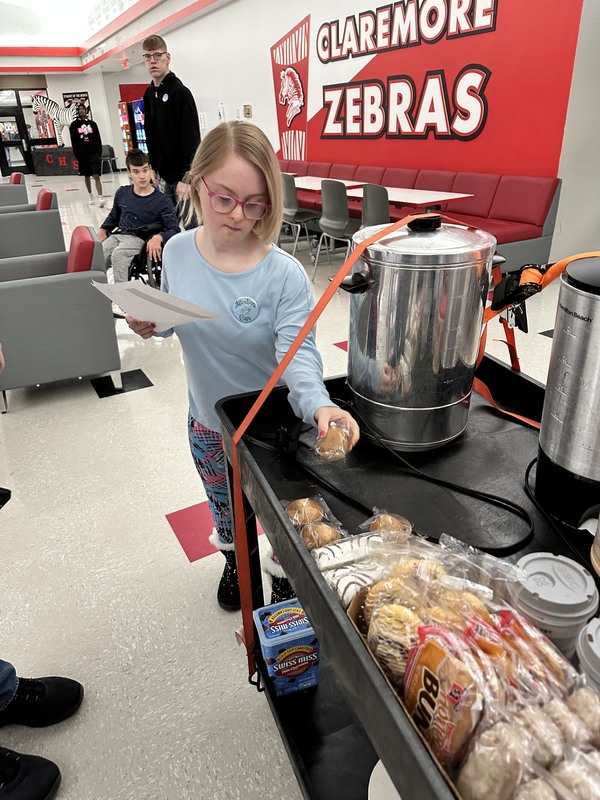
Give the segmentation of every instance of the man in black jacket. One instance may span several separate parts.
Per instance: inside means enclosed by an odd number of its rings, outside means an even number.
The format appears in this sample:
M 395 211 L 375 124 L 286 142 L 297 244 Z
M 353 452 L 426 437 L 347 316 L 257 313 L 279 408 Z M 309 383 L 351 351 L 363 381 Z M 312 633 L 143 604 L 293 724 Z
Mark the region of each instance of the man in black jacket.
M 78 116 L 71 124 L 69 128 L 73 151 L 79 165 L 79 175 L 84 177 L 90 204 L 95 202 L 92 192 L 91 181 L 93 175 L 97 192 L 99 205 L 104 208 L 105 204 L 102 194 L 102 186 L 100 178 L 101 165 L 102 143 L 100 134 L 97 124 L 88 118 L 86 106 L 80 102 L 77 111 Z
M 144 60 L 152 80 L 144 95 L 145 130 L 151 166 L 165 182 L 164 192 L 176 202 L 182 203 L 190 197 L 190 185 L 183 180 L 189 168 L 200 140 L 199 120 L 195 102 L 191 92 L 170 69 L 171 58 L 163 37 L 152 35 L 144 40 L 142 47 Z

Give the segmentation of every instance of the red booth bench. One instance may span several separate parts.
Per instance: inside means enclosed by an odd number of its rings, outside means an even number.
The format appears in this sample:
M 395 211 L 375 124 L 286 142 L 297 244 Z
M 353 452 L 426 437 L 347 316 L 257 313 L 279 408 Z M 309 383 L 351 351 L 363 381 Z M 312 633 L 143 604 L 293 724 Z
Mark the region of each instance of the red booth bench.
M 334 179 L 353 180 L 393 187 L 410 188 L 473 194 L 473 197 L 453 201 L 442 205 L 441 211 L 459 222 L 485 230 L 495 237 L 498 243 L 498 252 L 507 259 L 507 269 L 529 263 L 548 263 L 557 211 L 561 182 L 560 178 L 531 176 L 503 175 L 484 173 L 343 164 L 292 160 L 280 160 L 281 169 L 300 176 L 308 175 Z M 300 207 L 320 210 L 320 193 L 297 189 Z M 400 219 L 416 209 L 390 204 L 390 216 L 393 221 Z M 349 200 L 350 216 L 361 217 L 361 200 Z

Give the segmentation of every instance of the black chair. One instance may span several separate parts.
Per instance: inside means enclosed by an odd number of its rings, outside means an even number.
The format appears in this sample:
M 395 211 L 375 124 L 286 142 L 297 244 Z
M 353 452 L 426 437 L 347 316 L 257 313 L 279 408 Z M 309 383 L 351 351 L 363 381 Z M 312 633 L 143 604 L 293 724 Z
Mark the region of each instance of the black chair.
M 362 210 L 361 228 L 390 223 L 390 216 L 389 199 L 387 189 L 381 185 L 373 184 L 365 184 L 363 187 Z
M 301 231 L 303 227 L 308 246 L 310 251 L 310 238 L 307 224 L 312 221 L 316 221 L 320 218 L 318 212 L 307 209 L 300 209 L 298 203 L 296 187 L 294 177 L 290 174 L 286 173 L 282 173 L 284 199 L 283 224 L 289 226 L 295 233 L 292 255 L 295 255 Z
M 103 145 L 102 149 L 101 160 L 101 174 L 105 174 L 105 164 L 107 164 L 108 168 L 107 172 L 113 173 L 119 170 L 118 169 L 113 147 L 110 145 Z
M 318 223 L 322 232 L 318 244 L 312 281 L 315 280 L 320 252 L 323 241 L 328 238 L 334 241 L 345 241 L 347 246 L 345 259 L 349 255 L 352 243 L 352 236 L 360 228 L 360 219 L 350 218 L 346 186 L 340 181 L 325 179 L 321 182 L 322 212 Z M 326 247 L 330 265 L 331 261 L 329 247 Z

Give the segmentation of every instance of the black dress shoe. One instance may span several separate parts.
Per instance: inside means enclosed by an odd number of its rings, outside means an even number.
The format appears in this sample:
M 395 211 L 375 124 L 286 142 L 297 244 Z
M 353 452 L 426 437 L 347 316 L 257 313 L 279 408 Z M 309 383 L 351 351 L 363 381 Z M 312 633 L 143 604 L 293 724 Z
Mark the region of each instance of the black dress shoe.
M 43 727 L 55 724 L 64 720 L 74 714 L 81 704 L 84 692 L 81 684 L 68 678 L 58 677 L 46 677 L 38 679 L 19 678 L 19 682 L 16 694 L 7 707 L 0 712 L 0 727 L 9 724 L 18 724 L 33 727 Z
M 236 556 L 234 550 L 223 550 L 223 554 L 226 560 L 226 565 L 217 590 L 217 599 L 220 607 L 227 611 L 238 611 L 241 607 L 237 568 Z
M 61 774 L 57 765 L 45 758 L 23 754 L 5 748 L 0 746 L 0 800 L 50 800 L 55 796 L 61 781 Z

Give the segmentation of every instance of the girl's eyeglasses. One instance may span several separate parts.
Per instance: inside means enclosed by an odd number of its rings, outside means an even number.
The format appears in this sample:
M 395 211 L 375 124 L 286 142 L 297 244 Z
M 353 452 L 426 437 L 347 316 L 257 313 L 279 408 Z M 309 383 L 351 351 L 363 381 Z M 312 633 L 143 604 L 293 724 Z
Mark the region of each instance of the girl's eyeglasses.
M 235 209 L 237 205 L 241 205 L 244 216 L 248 219 L 253 220 L 261 219 L 272 209 L 271 205 L 255 201 L 243 201 L 228 195 L 213 192 L 209 190 L 203 178 L 200 178 L 208 194 L 211 206 L 215 212 L 225 214 L 230 213 Z

